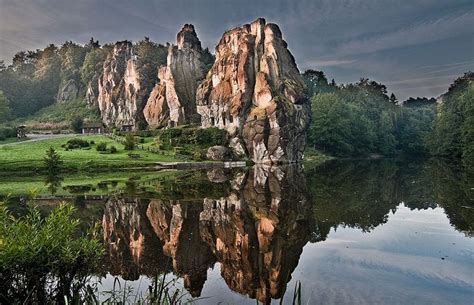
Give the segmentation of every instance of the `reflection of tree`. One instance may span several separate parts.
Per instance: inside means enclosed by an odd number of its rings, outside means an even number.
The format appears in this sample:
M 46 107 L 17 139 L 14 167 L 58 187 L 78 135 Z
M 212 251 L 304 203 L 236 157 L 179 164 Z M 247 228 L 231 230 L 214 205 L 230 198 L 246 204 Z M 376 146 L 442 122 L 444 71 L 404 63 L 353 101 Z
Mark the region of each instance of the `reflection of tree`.
M 57 191 L 61 186 L 62 182 L 64 179 L 63 177 L 58 174 L 48 174 L 45 179 L 45 183 L 44 183 L 48 190 L 52 195 L 54 195 L 58 192 Z
M 324 240 L 332 227 L 344 226 L 360 228 L 364 231 L 369 231 L 387 221 L 389 210 L 395 210 L 400 200 L 400 190 L 397 186 L 400 180 L 397 174 L 397 167 L 392 164 L 374 161 L 369 162 L 330 162 L 307 173 L 308 181 L 308 186 L 315 204 L 314 208 L 316 223 L 314 233 L 315 241 Z
M 316 225 L 313 231 L 313 241 L 325 240 L 331 228 L 346 226 L 360 229 L 368 232 L 386 221 L 390 211 L 395 211 L 398 204 L 402 202 L 410 209 L 423 209 L 434 208 L 438 205 L 443 207 L 453 226 L 458 230 L 472 234 L 474 225 L 473 198 L 468 172 L 457 166 L 449 165 L 439 160 L 415 160 L 411 162 L 406 161 L 398 163 L 390 160 L 370 161 L 336 161 L 327 163 L 308 172 L 308 187 L 314 200 Z
M 433 191 L 436 202 L 444 209 L 452 225 L 458 230 L 469 236 L 474 236 L 474 182 L 474 176 L 472 170 L 464 167 L 458 164 L 448 163 L 441 160 L 431 160 L 427 172 L 433 180 Z

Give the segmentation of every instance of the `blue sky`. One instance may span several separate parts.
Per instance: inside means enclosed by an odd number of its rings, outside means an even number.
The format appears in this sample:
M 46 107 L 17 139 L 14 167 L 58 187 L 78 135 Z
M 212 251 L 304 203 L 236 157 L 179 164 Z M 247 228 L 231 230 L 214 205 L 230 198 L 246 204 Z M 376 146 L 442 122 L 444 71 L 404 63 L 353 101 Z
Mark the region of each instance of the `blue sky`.
M 222 33 L 226 30 L 261 17 L 280 26 L 301 71 L 309 68 L 321 70 L 339 83 L 353 82 L 364 76 L 382 82 L 401 99 L 411 96 L 437 96 L 445 91 L 454 78 L 469 70 L 474 70 L 474 0 L 411 0 L 401 1 L 379 0 L 285 0 L 257 1 L 241 0 L 237 1 L 217 0 L 128 1 L 122 0 L 0 0 L 0 58 L 9 63 L 15 51 L 45 47 L 49 43 L 60 44 L 69 39 L 84 44 L 92 36 L 104 43 L 127 39 L 136 41 L 146 36 L 157 42 L 174 42 L 176 34 L 184 23 L 193 23 L 203 44 L 213 50 Z

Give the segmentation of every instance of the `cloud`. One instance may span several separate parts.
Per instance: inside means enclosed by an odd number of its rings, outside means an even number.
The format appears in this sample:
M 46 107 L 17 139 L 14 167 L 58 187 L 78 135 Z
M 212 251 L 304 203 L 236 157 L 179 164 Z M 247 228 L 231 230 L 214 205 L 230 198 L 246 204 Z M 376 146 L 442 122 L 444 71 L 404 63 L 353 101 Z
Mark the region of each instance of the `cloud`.
M 474 13 L 471 11 L 460 14 L 462 15 L 447 16 L 427 22 L 413 25 L 408 27 L 402 27 L 393 31 L 367 37 L 356 39 L 341 43 L 336 49 L 336 54 L 347 55 L 351 55 L 369 53 L 390 49 L 416 45 L 442 40 L 457 35 L 467 35 L 471 34 L 474 27 Z
M 303 66 L 319 68 L 322 67 L 328 67 L 339 66 L 348 65 L 353 63 L 357 60 L 341 60 L 334 59 L 330 60 L 310 60 L 302 62 Z

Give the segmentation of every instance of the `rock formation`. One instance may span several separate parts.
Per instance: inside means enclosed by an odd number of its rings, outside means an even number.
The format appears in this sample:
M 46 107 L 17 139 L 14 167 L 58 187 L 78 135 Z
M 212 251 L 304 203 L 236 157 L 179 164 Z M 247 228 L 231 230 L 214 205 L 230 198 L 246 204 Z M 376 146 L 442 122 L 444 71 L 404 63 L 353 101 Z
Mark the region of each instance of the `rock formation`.
M 79 95 L 79 86 L 76 81 L 77 80 L 71 79 L 70 79 L 60 84 L 60 85 L 57 98 L 57 101 L 61 103 L 62 102 L 66 102 L 75 100 Z
M 104 123 L 108 126 L 135 125 L 135 127 L 143 121 L 143 107 L 150 92 L 145 88 L 142 88 L 142 84 L 145 80 L 141 79 L 137 66 L 137 59 L 133 52 L 132 43 L 128 41 L 125 41 L 116 43 L 111 53 L 109 53 L 103 65 L 103 71 L 98 83 L 98 96 L 97 100 L 100 112 Z
M 206 78 L 199 87 L 196 94 L 197 111 L 201 116 L 202 127 L 217 127 L 227 129 L 231 137 L 231 147 L 238 153 L 246 152 L 251 159 L 257 163 L 292 162 L 302 160 L 307 128 L 310 120 L 310 104 L 305 92 L 305 86 L 294 59 L 289 51 L 278 26 L 267 22 L 263 19 L 258 19 L 252 23 L 225 32 L 216 48 L 216 59 Z
M 196 111 L 195 96 L 198 84 L 204 77 L 205 67 L 203 59 L 203 50 L 193 25 L 186 24 L 177 35 L 177 45 L 171 45 L 168 50 L 167 65 L 159 68 L 158 75 L 159 82 L 155 86 L 148 99 L 144 111 L 144 115 L 147 122 L 151 127 L 156 127 L 162 125 L 168 120 L 168 126 L 174 126 L 189 123 L 199 123 L 199 117 Z

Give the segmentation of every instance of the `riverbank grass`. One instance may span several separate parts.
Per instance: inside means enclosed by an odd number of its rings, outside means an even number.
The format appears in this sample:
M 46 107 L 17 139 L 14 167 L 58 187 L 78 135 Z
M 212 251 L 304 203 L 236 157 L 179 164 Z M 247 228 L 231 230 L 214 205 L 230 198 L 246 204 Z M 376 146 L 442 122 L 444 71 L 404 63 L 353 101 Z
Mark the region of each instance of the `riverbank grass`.
M 37 141 L 26 142 L 17 144 L 13 144 L 0 145 L 0 171 L 36 171 L 44 169 L 43 159 L 47 150 L 52 147 L 58 152 L 64 162 L 64 169 L 72 171 L 77 170 L 81 170 L 92 171 L 102 169 L 125 168 L 150 166 L 158 162 L 169 162 L 186 161 L 183 157 L 177 156 L 170 152 L 166 155 L 162 154 L 158 154 L 144 150 L 139 150 L 129 151 L 125 150 L 123 145 L 114 140 L 101 135 L 80 136 L 72 135 L 64 137 Z M 80 139 L 92 144 L 88 147 L 72 149 L 67 149 L 62 146 L 72 139 Z M 118 150 L 114 153 L 97 151 L 96 146 L 103 142 L 109 147 L 113 146 Z M 132 159 L 129 153 L 133 154 Z

